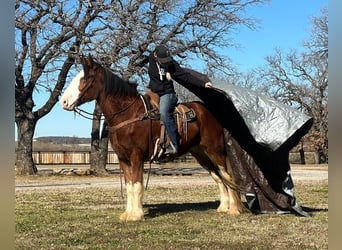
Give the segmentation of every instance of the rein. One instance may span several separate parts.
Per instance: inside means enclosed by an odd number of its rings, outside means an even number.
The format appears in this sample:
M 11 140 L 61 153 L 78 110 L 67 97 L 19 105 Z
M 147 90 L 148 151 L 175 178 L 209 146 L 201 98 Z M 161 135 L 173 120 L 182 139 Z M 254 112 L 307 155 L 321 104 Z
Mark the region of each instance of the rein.
M 109 123 L 115 116 L 124 112 L 130 108 L 139 98 L 136 98 L 136 99 L 121 110 L 120 110 L 112 115 L 108 120 Z M 140 95 L 139 96 L 140 98 Z
M 84 110 L 78 107 L 77 106 L 74 110 L 74 112 L 80 115 L 80 116 L 89 120 L 93 120 L 93 116 L 94 114 Z M 136 99 L 121 110 L 112 114 L 110 118 L 108 119 L 102 118 L 99 120 L 105 120 L 109 121 L 111 120 L 117 115 L 124 112 L 125 111 L 136 102 L 139 98 L 136 98 Z M 102 117 L 102 114 L 101 115 Z
M 94 114 L 79 108 L 80 107 L 78 107 L 74 109 L 74 113 L 76 113 L 82 117 L 89 120 L 93 120 L 93 118 Z M 107 120 L 104 118 L 100 118 L 100 121 Z M 102 114 L 101 115 L 102 117 Z

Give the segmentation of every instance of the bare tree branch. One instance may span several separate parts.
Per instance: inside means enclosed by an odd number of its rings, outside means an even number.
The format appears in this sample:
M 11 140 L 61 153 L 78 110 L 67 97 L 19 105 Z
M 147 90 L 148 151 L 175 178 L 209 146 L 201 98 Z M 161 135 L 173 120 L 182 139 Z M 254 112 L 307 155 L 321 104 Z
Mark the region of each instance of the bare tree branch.
M 281 51 L 277 50 L 274 55 L 266 58 L 267 66 L 259 69 L 254 73 L 259 74 L 259 78 L 263 84 L 262 87 L 271 95 L 285 103 L 292 105 L 304 111 L 310 116 L 314 118 L 314 124 L 312 129 L 308 136 L 312 145 L 319 153 L 321 162 L 328 162 L 328 110 L 327 106 L 328 94 L 328 36 L 327 13 L 324 8 L 320 17 L 313 18 L 313 22 L 312 37 L 309 41 L 304 43 L 304 47 L 307 50 L 300 54 L 294 50 L 283 58 Z

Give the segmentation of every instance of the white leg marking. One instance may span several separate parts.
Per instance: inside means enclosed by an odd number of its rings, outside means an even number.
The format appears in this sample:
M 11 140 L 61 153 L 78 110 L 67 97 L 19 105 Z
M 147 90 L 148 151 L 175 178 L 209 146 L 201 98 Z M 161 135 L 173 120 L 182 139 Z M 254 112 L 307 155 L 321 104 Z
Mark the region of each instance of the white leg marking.
M 138 216 L 143 217 L 144 213 L 143 212 L 142 204 L 143 194 L 143 187 L 141 182 L 136 182 L 133 186 L 133 198 L 132 203 L 133 206 L 132 213 L 137 215 Z
M 127 196 L 126 211 L 120 216 L 120 220 L 127 221 L 135 221 L 142 220 L 144 216 L 142 205 L 143 191 L 143 187 L 141 182 L 137 182 L 133 184 L 130 182 L 126 184 L 126 192 Z
M 229 211 L 229 197 L 228 193 L 227 188 L 223 183 L 221 179 L 213 172 L 210 172 L 210 173 L 212 177 L 218 185 L 220 198 L 220 204 L 218 208 L 217 207 L 217 212 L 223 212 L 225 213 Z
M 237 191 L 229 187 L 227 187 L 229 199 L 229 206 L 228 204 L 229 209 L 228 214 L 233 215 L 238 215 L 245 211 L 244 205 L 242 203 L 240 195 Z M 223 166 L 219 166 L 219 169 L 222 176 L 225 180 L 229 181 L 233 181 L 232 177 L 231 177 L 227 171 Z

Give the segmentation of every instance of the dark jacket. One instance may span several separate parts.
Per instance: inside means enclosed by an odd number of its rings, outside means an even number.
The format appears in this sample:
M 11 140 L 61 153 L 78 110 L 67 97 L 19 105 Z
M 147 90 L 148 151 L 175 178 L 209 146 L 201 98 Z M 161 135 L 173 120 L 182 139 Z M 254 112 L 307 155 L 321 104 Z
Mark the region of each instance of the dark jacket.
M 195 85 L 200 87 L 204 87 L 205 81 L 192 75 L 187 71 L 181 67 L 174 59 L 167 66 L 163 67 L 160 66 L 160 73 L 154 56 L 152 52 L 149 56 L 149 65 L 148 72 L 150 79 L 149 88 L 160 96 L 170 93 L 175 93 L 173 82 L 172 80 L 166 80 L 166 73 L 169 72 L 173 80 L 183 85 Z

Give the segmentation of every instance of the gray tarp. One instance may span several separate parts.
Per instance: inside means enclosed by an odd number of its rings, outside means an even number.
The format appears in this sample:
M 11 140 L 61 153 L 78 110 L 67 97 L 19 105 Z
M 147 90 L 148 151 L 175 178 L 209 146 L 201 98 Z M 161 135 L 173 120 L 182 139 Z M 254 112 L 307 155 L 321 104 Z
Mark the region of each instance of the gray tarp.
M 282 104 L 249 90 L 225 83 L 214 83 L 215 88 L 205 88 L 183 83 L 179 83 L 195 94 L 226 130 L 225 138 L 227 147 L 227 153 L 232 165 L 233 172 L 238 184 L 246 189 L 247 193 L 252 194 L 254 202 L 249 202 L 250 208 L 265 212 L 280 212 L 290 209 L 303 216 L 309 216 L 297 202 L 294 193 L 294 188 L 290 173 L 289 152 L 309 130 L 313 123 L 313 119 L 291 107 Z M 195 71 L 186 69 L 192 74 L 206 81 L 210 81 L 208 77 Z
M 238 111 L 249 129 L 250 132 L 254 138 L 258 143 L 267 147 L 274 152 L 277 149 L 291 136 L 311 118 L 291 106 L 288 106 L 276 101 L 272 98 L 260 94 L 254 91 L 238 86 L 231 84 L 219 82 L 213 82 L 214 86 L 226 92 L 227 95 L 234 104 L 235 107 Z

